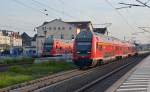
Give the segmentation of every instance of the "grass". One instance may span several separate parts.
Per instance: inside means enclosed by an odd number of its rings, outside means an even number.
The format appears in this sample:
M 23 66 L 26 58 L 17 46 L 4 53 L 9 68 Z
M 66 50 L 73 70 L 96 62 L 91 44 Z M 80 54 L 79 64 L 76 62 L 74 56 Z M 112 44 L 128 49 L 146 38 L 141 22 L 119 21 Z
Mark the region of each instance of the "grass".
M 15 73 L 3 72 L 5 73 L 0 73 L 0 88 L 1 88 L 15 84 L 19 83 L 33 79 L 32 78 L 32 76 L 27 75 L 13 74 Z
M 0 64 L 16 64 L 21 63 L 24 62 L 22 63 L 27 62 L 31 62 L 31 63 L 35 60 L 33 58 L 29 57 L 14 57 L 10 58 L 11 57 L 7 58 L 0 59 Z
M 15 84 L 20 83 L 31 80 L 32 79 L 40 78 L 41 77 L 45 75 L 52 74 L 58 72 L 67 70 L 72 69 L 76 68 L 75 67 L 72 63 L 64 62 L 45 62 L 43 63 L 30 65 L 22 67 L 22 66 L 17 65 L 10 67 L 8 71 L 1 73 L 0 74 L 0 88 L 7 87 L 7 86 Z

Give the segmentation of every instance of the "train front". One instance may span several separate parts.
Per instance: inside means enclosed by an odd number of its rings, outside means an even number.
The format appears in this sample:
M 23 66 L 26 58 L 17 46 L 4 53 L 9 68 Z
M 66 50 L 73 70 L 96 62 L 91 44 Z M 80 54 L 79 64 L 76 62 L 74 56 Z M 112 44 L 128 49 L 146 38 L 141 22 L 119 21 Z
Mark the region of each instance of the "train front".
M 53 47 L 54 39 L 53 39 L 50 37 L 48 37 L 45 41 L 43 47 L 43 51 L 42 56 L 46 57 L 49 56 L 53 56 Z
M 93 35 L 91 31 L 81 31 L 76 37 L 74 42 L 73 53 L 73 60 L 75 64 L 76 65 L 80 68 L 87 67 L 87 66 L 91 66 L 92 64 L 91 53 L 92 55 L 92 39 Z

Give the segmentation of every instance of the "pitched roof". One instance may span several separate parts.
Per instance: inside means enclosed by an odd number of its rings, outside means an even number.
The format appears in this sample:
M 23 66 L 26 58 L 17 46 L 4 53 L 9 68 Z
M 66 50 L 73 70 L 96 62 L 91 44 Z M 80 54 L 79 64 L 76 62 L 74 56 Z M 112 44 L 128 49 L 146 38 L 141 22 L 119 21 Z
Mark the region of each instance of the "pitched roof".
M 35 34 L 33 38 L 32 36 L 32 41 L 36 41 L 37 34 Z
M 21 35 L 21 38 L 24 40 L 31 40 L 31 38 L 27 33 L 23 32 Z
M 63 21 L 60 19 L 55 19 L 51 21 L 47 22 L 46 20 L 41 26 L 43 26 L 56 20 L 62 21 L 62 22 L 73 25 L 80 28 L 86 28 L 90 25 L 88 24 L 92 24 L 91 21 L 81 21 L 67 22 Z

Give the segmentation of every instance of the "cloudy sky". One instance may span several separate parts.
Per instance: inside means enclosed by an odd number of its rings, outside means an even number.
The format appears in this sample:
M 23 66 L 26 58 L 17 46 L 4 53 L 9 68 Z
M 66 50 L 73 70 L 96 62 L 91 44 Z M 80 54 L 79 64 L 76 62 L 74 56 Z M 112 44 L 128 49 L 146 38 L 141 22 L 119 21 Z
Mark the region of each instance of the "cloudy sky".
M 126 40 L 136 40 L 139 42 L 145 43 L 149 43 L 150 41 L 150 33 L 146 32 L 136 27 L 150 27 L 150 8 L 146 7 L 137 7 L 125 8 L 117 10 L 115 8 L 125 7 L 124 6 L 124 5 L 117 4 L 120 2 L 124 3 L 128 3 L 139 4 L 136 0 L 1 0 L 0 7 L 0 29 L 7 29 L 21 32 L 26 32 L 30 35 L 32 36 L 36 33 L 32 30 L 36 27 L 40 25 L 45 21 L 50 21 L 56 18 L 60 18 L 65 21 L 87 21 L 91 20 L 95 27 L 96 26 L 100 27 L 109 26 L 107 25 L 101 25 L 99 24 L 112 23 L 112 25 L 108 27 L 108 31 L 110 32 L 110 35 L 114 36 L 123 40 L 125 35 Z M 147 0 L 140 0 L 143 2 L 149 1 Z M 150 28 L 146 28 L 146 30 L 150 30 Z M 147 4 L 150 5 L 150 2 Z M 45 15 L 48 14 L 48 16 Z

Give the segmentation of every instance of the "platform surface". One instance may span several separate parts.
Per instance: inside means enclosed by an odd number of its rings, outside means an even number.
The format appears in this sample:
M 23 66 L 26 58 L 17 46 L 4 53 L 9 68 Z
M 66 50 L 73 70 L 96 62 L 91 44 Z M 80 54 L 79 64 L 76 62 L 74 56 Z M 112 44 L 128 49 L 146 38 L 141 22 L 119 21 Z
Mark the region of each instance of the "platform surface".
M 131 76 L 128 76 L 125 80 L 115 91 L 116 92 L 150 92 L 150 56 L 149 56 L 143 60 L 139 65 L 137 65 L 133 72 L 129 75 Z

